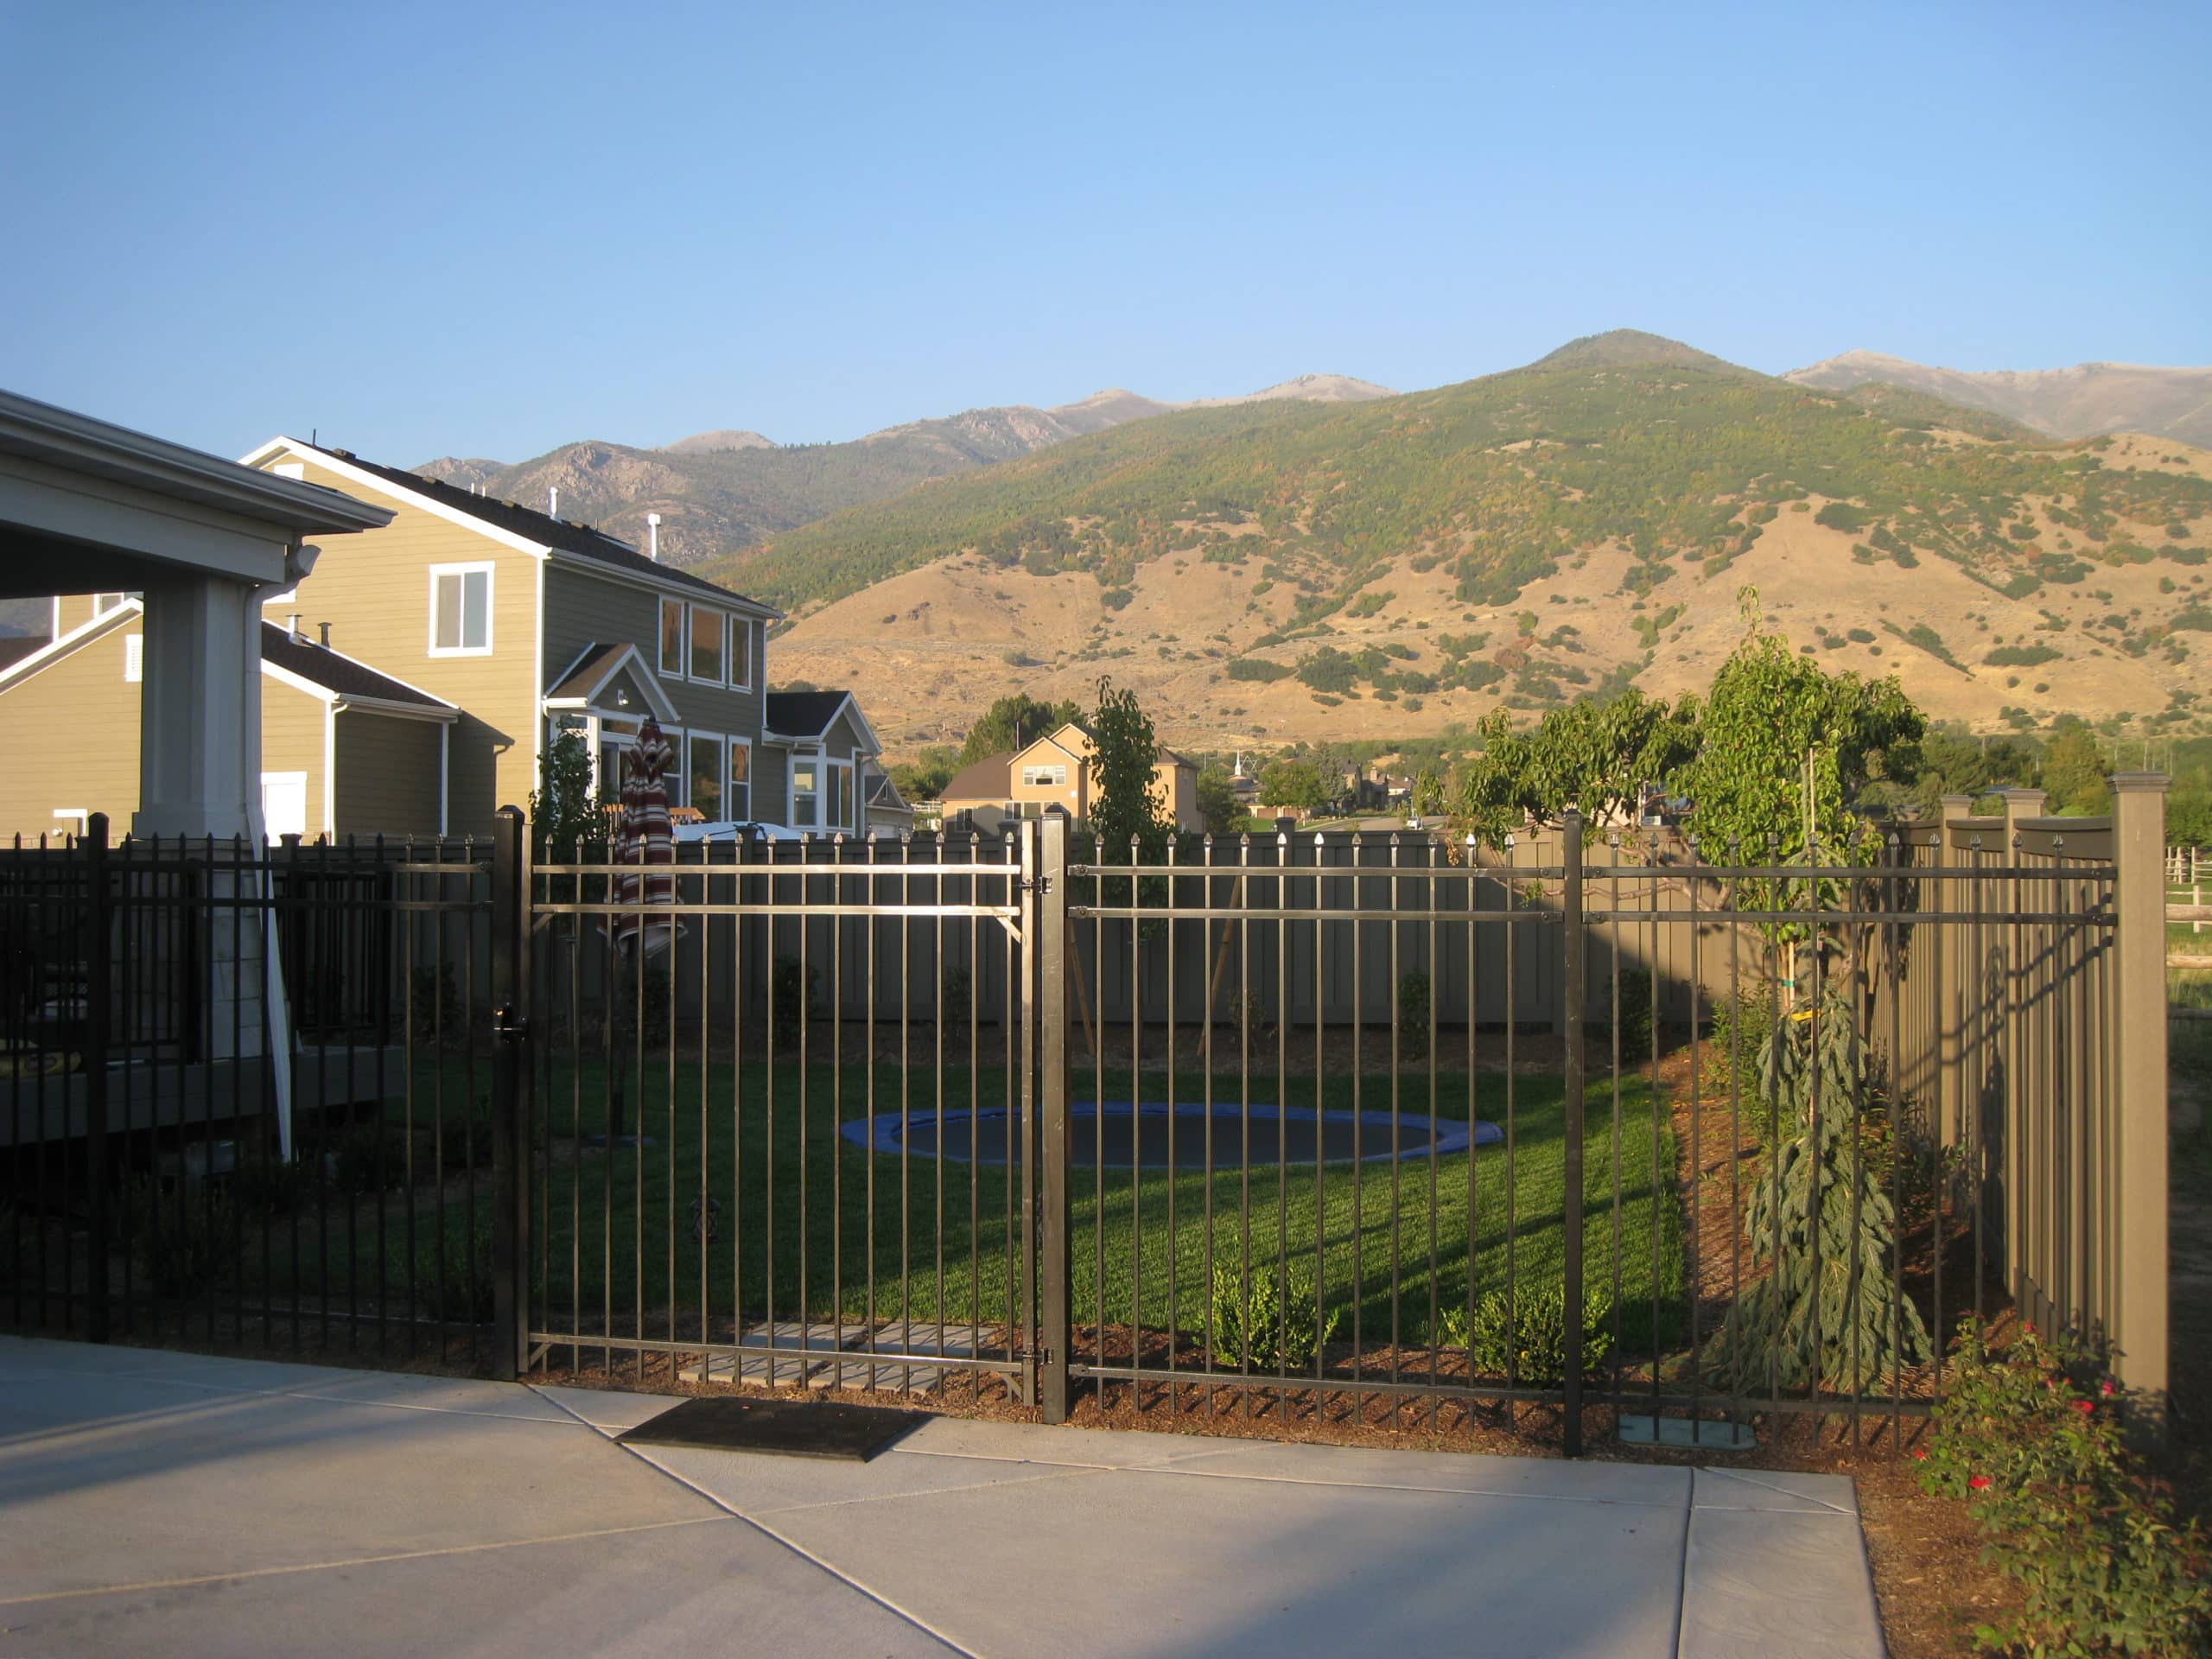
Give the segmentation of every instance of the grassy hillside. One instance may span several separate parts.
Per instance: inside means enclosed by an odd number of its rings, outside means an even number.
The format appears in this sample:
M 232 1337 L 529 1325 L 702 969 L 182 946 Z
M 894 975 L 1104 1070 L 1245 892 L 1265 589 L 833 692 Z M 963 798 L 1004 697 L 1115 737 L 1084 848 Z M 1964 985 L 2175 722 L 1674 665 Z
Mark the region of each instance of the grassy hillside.
M 1959 443 L 1929 430 L 1932 398 L 1877 407 L 1747 372 L 1667 342 L 1649 353 L 1599 336 L 1561 354 L 1598 366 L 1534 367 L 1371 404 L 1182 413 L 1117 429 L 806 526 L 757 551 L 710 565 L 710 573 L 796 607 L 821 605 L 902 571 L 967 551 L 1039 575 L 1082 569 L 1109 588 L 1127 585 L 1138 565 L 1180 551 L 1219 562 L 1292 559 L 1307 591 L 1306 622 L 1344 602 L 1379 566 L 1407 555 L 1450 569 L 1459 600 L 1503 605 L 1564 559 L 1611 544 L 1632 555 L 1623 589 L 1644 594 L 1688 573 L 1713 576 L 1753 545 L 1780 512 L 1821 499 L 1824 521 L 1851 531 L 1869 558 L 1910 564 L 1941 557 L 2018 598 L 2099 558 L 2155 556 L 2167 523 L 2192 524 L 2212 509 L 2212 485 L 2193 475 L 2107 469 L 2096 454 L 2020 443 Z
M 1084 697 L 1105 671 L 1156 705 L 1171 741 L 1207 747 L 1435 734 L 1504 705 L 1529 709 L 1635 683 L 1660 694 L 1700 687 L 1738 636 L 1736 589 L 1757 585 L 1773 623 L 1835 667 L 1899 675 L 1933 714 L 1986 729 L 2022 728 L 2069 710 L 2148 734 L 2190 729 L 2212 706 L 2203 635 L 2212 632 L 2212 456 L 2163 440 L 2024 441 L 1989 416 L 1904 391 L 1861 397 L 1789 385 L 1643 335 L 1580 340 L 1542 365 L 1368 404 L 1185 411 L 1127 426 L 830 518 L 711 569 L 793 609 L 773 671 L 857 690 L 880 729 L 905 745 L 951 737 L 999 691 Z

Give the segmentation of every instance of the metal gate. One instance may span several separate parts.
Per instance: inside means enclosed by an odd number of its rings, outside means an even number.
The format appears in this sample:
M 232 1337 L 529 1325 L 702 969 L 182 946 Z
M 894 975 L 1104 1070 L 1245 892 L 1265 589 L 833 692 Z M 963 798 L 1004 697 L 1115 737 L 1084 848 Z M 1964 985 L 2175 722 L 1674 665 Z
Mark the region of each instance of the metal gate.
M 1038 1342 L 1038 839 L 1035 830 L 999 842 L 721 846 L 671 870 L 665 902 L 623 902 L 613 889 L 620 870 L 601 861 L 529 866 L 518 817 L 502 828 L 498 895 L 518 944 L 496 1017 L 512 1120 L 531 1133 L 503 1249 L 528 1267 L 527 1319 L 516 1319 L 516 1363 L 650 1376 L 972 1397 L 997 1389 L 1033 1401 Z

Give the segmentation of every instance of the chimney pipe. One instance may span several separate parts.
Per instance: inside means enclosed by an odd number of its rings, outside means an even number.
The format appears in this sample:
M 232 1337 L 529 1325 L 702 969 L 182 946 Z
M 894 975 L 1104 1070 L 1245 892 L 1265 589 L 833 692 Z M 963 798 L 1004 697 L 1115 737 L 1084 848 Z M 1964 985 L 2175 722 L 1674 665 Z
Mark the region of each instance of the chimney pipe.
M 658 562 L 658 531 L 662 520 L 659 512 L 649 512 L 646 517 L 649 532 L 649 556 L 654 562 Z
M 289 614 L 288 629 L 290 640 L 295 644 L 303 644 L 303 637 L 300 630 L 300 613 L 293 613 Z
M 327 651 L 331 645 L 330 637 L 332 624 L 326 620 L 319 624 L 321 646 Z
M 550 489 L 549 516 L 557 521 L 558 518 L 558 491 L 556 486 Z

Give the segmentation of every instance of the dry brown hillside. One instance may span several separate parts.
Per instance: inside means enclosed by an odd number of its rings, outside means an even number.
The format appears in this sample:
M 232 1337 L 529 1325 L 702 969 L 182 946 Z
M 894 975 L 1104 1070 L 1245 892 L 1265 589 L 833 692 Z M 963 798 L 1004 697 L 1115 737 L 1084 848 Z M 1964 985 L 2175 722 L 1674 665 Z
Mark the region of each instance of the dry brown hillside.
M 1640 600 L 1622 590 L 1633 560 L 1618 546 L 1582 551 L 1503 606 L 1460 603 L 1449 568 L 1402 556 L 1366 582 L 1365 594 L 1389 595 L 1368 616 L 1338 611 L 1317 631 L 1281 644 L 1255 645 L 1290 621 L 1296 585 L 1267 579 L 1259 559 L 1235 564 L 1175 555 L 1136 565 L 1124 607 L 1109 610 L 1101 582 L 1081 571 L 1040 576 L 969 553 L 897 575 L 801 617 L 774 645 L 775 677 L 854 689 L 887 741 L 900 751 L 958 735 L 995 696 L 1015 690 L 1087 700 L 1102 673 L 1138 690 L 1171 742 L 1209 748 L 1432 733 L 1480 717 L 1535 674 L 1568 696 L 1632 671 L 1645 690 L 1665 696 L 1701 687 L 1740 635 L 1737 589 L 1756 585 L 1770 622 L 1832 668 L 1897 674 L 1931 716 L 1999 728 L 2012 709 L 2041 721 L 2067 710 L 2096 718 L 2163 710 L 2175 689 L 2212 694 L 2212 655 L 2130 654 L 2129 642 L 2207 600 L 2209 563 L 2096 563 L 2088 576 L 2011 600 L 1956 565 L 1930 557 L 1911 568 L 1854 556 L 1855 536 L 1815 522 L 1826 499 L 1817 494 L 1770 522 L 1764 535 L 1713 579 L 1688 574 Z M 1387 652 L 1395 671 L 1440 677 L 1458 661 L 1495 661 L 1503 677 L 1490 688 L 1388 695 L 1367 686 L 1334 699 L 1292 679 L 1230 679 L 1228 663 L 1243 658 L 1293 667 L 1323 646 Z M 2120 435 L 2098 452 L 2104 468 L 2212 475 L 2212 454 L 2164 440 Z M 2196 519 L 2162 543 L 2185 555 L 2212 544 L 2212 520 Z M 1989 664 L 1993 651 L 2050 659 Z M 2039 537 L 2059 537 L 2036 513 Z

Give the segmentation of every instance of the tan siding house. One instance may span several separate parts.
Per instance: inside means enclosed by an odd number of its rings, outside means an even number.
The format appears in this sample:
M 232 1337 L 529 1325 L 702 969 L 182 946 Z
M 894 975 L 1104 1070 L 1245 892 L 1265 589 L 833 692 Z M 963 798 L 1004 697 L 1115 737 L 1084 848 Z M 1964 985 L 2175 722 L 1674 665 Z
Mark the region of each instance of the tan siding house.
M 440 832 L 447 735 L 458 711 L 341 653 L 264 624 L 263 633 L 261 783 L 264 816 L 270 834 L 435 836 Z M 78 830 L 90 811 L 108 813 L 113 834 L 124 834 L 138 806 L 143 610 L 127 596 L 95 612 L 85 603 L 62 612 L 84 618 L 73 632 L 0 672 L 0 716 L 27 736 L 16 751 L 24 763 L 0 768 L 0 835 Z
M 1072 721 L 1015 750 L 966 766 L 946 785 L 941 805 L 948 826 L 957 817 L 988 833 L 1009 817 L 1035 817 L 1056 810 L 1077 823 L 1087 823 L 1098 791 L 1094 741 L 1084 728 Z M 1152 791 L 1155 803 L 1179 831 L 1203 832 L 1205 822 L 1198 806 L 1195 764 L 1162 747 L 1158 752 Z

